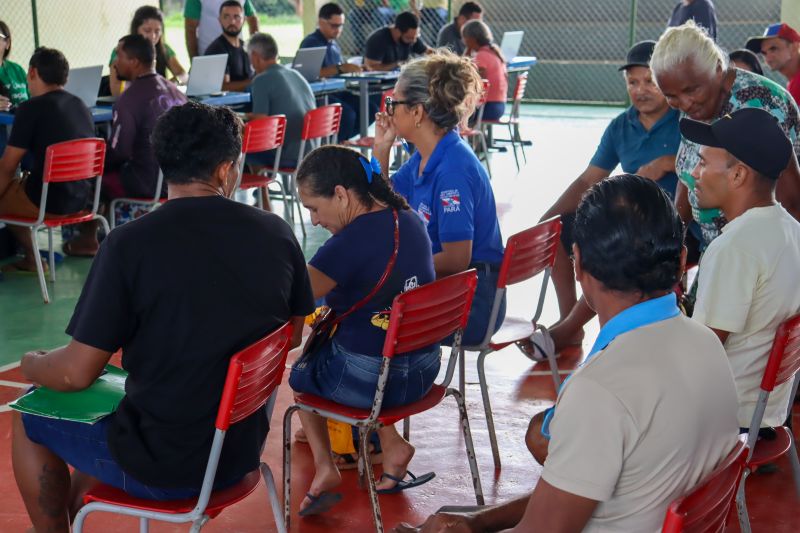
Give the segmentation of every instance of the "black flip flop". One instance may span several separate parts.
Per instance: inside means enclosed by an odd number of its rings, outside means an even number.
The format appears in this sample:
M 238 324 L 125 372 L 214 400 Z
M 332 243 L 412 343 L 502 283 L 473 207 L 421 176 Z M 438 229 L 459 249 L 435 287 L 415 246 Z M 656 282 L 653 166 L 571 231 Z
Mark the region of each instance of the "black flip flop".
M 342 500 L 342 494 L 323 491 L 317 497 L 307 492 L 306 496 L 313 502 L 309 506 L 299 512 L 300 517 L 322 514 L 328 511 Z
M 395 494 L 407 489 L 416 487 L 424 484 L 435 478 L 436 474 L 433 472 L 426 473 L 418 477 L 409 471 L 406 471 L 406 475 L 412 478 L 408 481 L 404 481 L 405 476 L 401 478 L 385 473 L 381 474 L 381 479 L 387 478 L 397 483 L 394 487 L 387 489 L 381 489 L 377 490 L 377 494 Z

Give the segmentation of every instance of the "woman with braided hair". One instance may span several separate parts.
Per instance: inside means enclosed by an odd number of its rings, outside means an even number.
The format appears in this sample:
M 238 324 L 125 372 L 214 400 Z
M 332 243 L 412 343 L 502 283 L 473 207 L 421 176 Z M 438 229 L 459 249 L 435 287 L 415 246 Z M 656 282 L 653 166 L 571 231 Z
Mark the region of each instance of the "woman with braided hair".
M 383 176 L 376 160 L 369 161 L 356 151 L 341 146 L 327 145 L 312 151 L 298 167 L 297 180 L 300 200 L 311 213 L 312 224 L 322 226 L 333 234 L 309 261 L 308 270 L 315 299 L 322 298 L 340 319 L 333 336 L 311 354 L 302 356 L 293 366 L 288 382 L 294 391 L 313 394 L 349 406 L 364 409 L 371 408 L 376 391 L 391 303 L 396 295 L 435 280 L 430 241 L 423 225 L 402 197 L 394 192 Z M 301 507 L 300 516 L 324 513 L 341 499 L 341 494 L 330 492 L 341 483 L 341 476 L 331 454 L 331 445 L 325 419 L 315 414 L 299 411 L 300 419 L 314 458 L 316 473 Z M 437 343 L 392 359 L 382 409 L 405 405 L 421 399 L 431 388 L 440 368 L 440 351 Z M 383 454 L 383 476 L 377 485 L 378 493 L 395 492 L 433 479 L 433 473 L 404 482 L 415 449 L 390 426 L 377 430 Z

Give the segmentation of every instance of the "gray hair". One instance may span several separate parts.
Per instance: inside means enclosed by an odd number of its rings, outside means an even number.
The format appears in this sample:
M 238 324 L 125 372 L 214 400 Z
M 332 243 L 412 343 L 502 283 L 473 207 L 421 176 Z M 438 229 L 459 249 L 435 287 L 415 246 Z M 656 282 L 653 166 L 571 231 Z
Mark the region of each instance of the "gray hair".
M 668 28 L 659 39 L 654 49 L 650 62 L 650 67 L 655 78 L 664 73 L 672 70 L 679 65 L 691 59 L 698 68 L 710 77 L 714 76 L 719 69 L 723 70 L 727 69 L 729 60 L 727 54 L 710 38 L 705 30 L 697 25 L 692 19 L 680 26 Z
M 473 38 L 479 45 L 483 46 L 492 43 L 493 37 L 491 30 L 485 23 L 480 20 L 470 20 L 463 25 L 461 31 L 463 37 Z
M 449 51 L 441 49 L 432 54 L 408 63 L 403 68 L 396 84 L 397 88 L 411 105 L 422 104 L 424 110 L 436 127 L 447 130 L 453 129 L 465 118 L 472 114 L 482 91 L 482 82 L 471 59 L 456 55 Z
M 257 32 L 252 35 L 248 43 L 248 52 L 254 52 L 264 59 L 268 60 L 277 58 L 278 54 L 278 48 L 275 39 L 269 34 Z

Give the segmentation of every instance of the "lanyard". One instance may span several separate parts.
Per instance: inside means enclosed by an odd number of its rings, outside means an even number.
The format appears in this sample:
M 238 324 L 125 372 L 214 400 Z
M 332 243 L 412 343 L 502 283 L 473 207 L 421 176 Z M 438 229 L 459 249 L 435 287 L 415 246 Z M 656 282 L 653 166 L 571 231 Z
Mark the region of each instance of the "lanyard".
M 616 315 L 604 325 L 584 362 L 581 366 L 585 365 L 594 355 L 603 350 L 618 336 L 642 327 L 678 316 L 680 311 L 677 305 L 677 298 L 673 291 L 667 295 L 642 302 L 626 309 Z M 545 438 L 550 439 L 549 426 L 555 411 L 555 405 L 546 411 L 542 426 L 541 433 Z M 559 388 L 559 394 L 569 378 L 568 376 Z

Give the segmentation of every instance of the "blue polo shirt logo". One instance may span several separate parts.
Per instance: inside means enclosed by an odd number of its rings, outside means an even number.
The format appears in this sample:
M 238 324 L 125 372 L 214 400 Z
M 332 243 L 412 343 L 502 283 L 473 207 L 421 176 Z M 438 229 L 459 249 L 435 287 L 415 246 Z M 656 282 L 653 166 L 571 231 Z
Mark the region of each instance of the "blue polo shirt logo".
M 417 208 L 417 213 L 421 220 L 422 220 L 426 227 L 429 223 L 431 218 L 431 210 L 429 206 L 422 202 L 421 201 Z
M 450 213 L 454 213 L 460 211 L 460 207 L 461 203 L 459 189 L 450 189 L 448 190 L 444 190 L 440 193 L 440 197 L 442 205 L 442 209 L 445 214 Z

